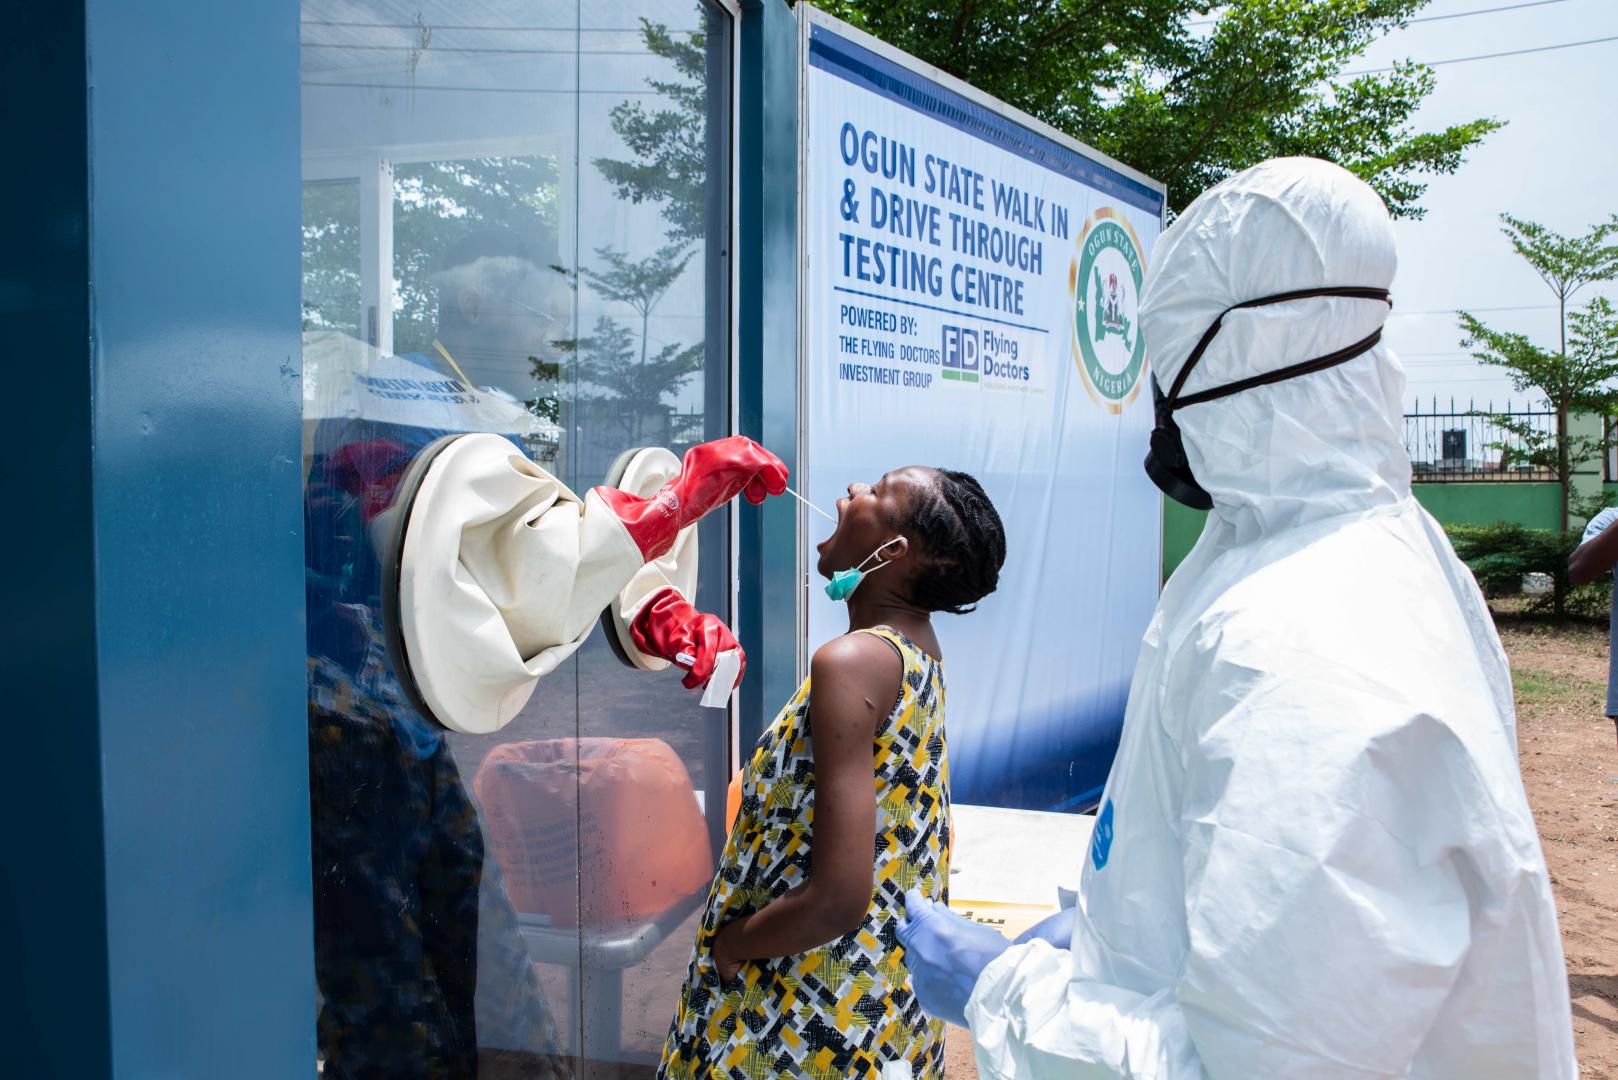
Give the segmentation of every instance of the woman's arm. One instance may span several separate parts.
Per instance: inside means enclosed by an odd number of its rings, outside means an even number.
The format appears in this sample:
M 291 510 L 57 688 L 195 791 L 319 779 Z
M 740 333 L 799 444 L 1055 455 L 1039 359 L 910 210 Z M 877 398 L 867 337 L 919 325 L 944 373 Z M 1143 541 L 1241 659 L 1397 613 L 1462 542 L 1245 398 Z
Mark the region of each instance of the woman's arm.
M 756 912 L 722 926 L 712 949 L 722 980 L 733 979 L 742 961 L 798 954 L 850 932 L 859 925 L 869 906 L 872 892 L 876 809 L 873 752 L 874 734 L 897 700 L 903 672 L 901 660 L 888 643 L 871 635 L 853 634 L 833 640 L 816 652 L 811 665 L 810 730 L 813 750 L 815 795 L 809 879 Z

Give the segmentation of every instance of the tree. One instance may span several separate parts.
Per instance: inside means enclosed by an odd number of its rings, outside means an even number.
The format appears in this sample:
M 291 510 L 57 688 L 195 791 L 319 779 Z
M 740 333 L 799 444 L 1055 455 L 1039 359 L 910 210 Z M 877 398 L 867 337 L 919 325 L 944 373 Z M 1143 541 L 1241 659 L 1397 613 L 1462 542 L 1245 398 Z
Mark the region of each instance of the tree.
M 708 140 L 707 42 L 704 31 L 671 31 L 667 25 L 641 18 L 641 38 L 648 52 L 669 62 L 673 76 L 645 80 L 656 93 L 651 106 L 639 100 L 621 102 L 610 111 L 610 126 L 633 156 L 632 161 L 598 157 L 593 163 L 622 199 L 635 203 L 661 204 L 668 242 L 642 260 L 602 247 L 595 252 L 607 264 L 604 270 L 581 269 L 578 277 L 602 297 L 628 305 L 640 318 L 638 363 L 630 351 L 629 332 L 612 320 L 598 319 L 593 335 L 566 344 L 577 352 L 579 378 L 600 392 L 581 395 L 580 404 L 588 408 L 612 400 L 631 446 L 650 437 L 674 445 L 699 439 L 705 434 L 702 416 L 680 418 L 683 423 L 660 433 L 646 430 L 647 417 L 669 418 L 665 397 L 677 392 L 704 364 L 704 342 L 665 344 L 651 355 L 650 316 L 653 308 L 682 275 L 697 252 L 691 242 L 704 240 L 709 204 L 708 179 L 711 155 Z
M 660 299 L 683 273 L 692 256 L 680 242 L 663 246 L 644 259 L 632 260 L 626 254 L 607 247 L 596 248 L 596 254 L 607 263 L 608 269 L 604 271 L 581 269 L 580 275 L 602 298 L 627 304 L 639 315 L 641 324 L 640 363 L 646 364 L 650 315 Z
M 1618 408 L 1618 391 L 1610 386 L 1618 376 L 1618 313 L 1607 299 L 1600 296 L 1568 316 L 1561 350 L 1553 351 L 1536 346 L 1526 335 L 1492 330 L 1468 312 L 1459 313 L 1464 345 L 1480 362 L 1505 369 L 1519 393 L 1537 389 L 1557 413 L 1556 429 L 1549 433 L 1521 416 L 1491 414 L 1490 420 L 1508 433 L 1511 440 L 1500 445 L 1503 466 L 1524 463 L 1553 471 L 1561 494 L 1560 527 L 1564 534 L 1570 528 L 1570 487 L 1574 463 L 1601 457 L 1611 440 L 1605 425 L 1600 436 L 1571 436 L 1566 418 L 1573 411 L 1608 415 Z M 1554 608 L 1558 617 L 1565 611 L 1566 575 L 1555 576 Z
M 649 53 L 669 61 L 678 73 L 675 79 L 647 79 L 647 85 L 658 92 L 666 106 L 648 109 L 639 100 L 621 102 L 610 111 L 610 125 L 637 159 L 629 162 L 597 157 L 593 163 L 621 197 L 635 203 L 662 202 L 670 242 L 692 241 L 703 237 L 707 197 L 706 184 L 709 154 L 707 143 L 706 41 L 704 32 L 684 34 L 669 31 L 668 26 L 641 18 L 641 37 Z
M 661 445 L 671 441 L 670 418 L 666 395 L 680 388 L 703 364 L 702 344 L 686 346 L 670 342 L 648 357 L 643 335 L 637 355 L 633 332 L 619 321 L 603 315 L 597 319 L 592 335 L 556 343 L 577 357 L 575 372 L 581 387 L 577 400 L 596 423 L 612 423 L 618 430 L 614 443 L 619 446 Z
M 307 182 L 303 185 L 301 230 L 303 254 L 302 299 L 304 330 L 339 330 L 359 339 L 362 284 L 360 278 L 358 184 Z
M 1233 0 L 1208 19 L 1208 0 L 1138 0 L 1123 4 L 1097 0 L 823 0 L 821 7 L 1167 184 L 1170 209 L 1177 212 L 1201 191 L 1234 172 L 1273 156 L 1308 155 L 1336 161 L 1372 184 L 1397 217 L 1420 217 L 1425 176 L 1455 172 L 1467 149 L 1501 124 L 1491 119 L 1479 119 L 1433 131 L 1416 131 L 1411 118 L 1436 85 L 1430 68 L 1407 61 L 1388 71 L 1353 74 L 1344 70 L 1366 47 L 1424 7 L 1429 0 Z
M 576 396 L 578 408 L 597 422 L 615 424 L 622 439 L 615 445 L 628 446 L 677 441 L 668 424 L 670 410 L 665 398 L 679 391 L 690 377 L 703 367 L 704 344 L 666 343 L 651 353 L 650 318 L 654 309 L 683 273 L 692 256 L 683 243 L 666 244 L 645 258 L 637 260 L 608 246 L 595 249 L 606 269 L 583 269 L 568 278 L 575 288 L 580 280 L 605 299 L 627 305 L 639 318 L 638 345 L 633 331 L 611 316 L 599 316 L 591 335 L 555 341 L 556 347 L 575 358 L 573 373 L 580 388 Z M 536 383 L 561 374 L 554 364 L 547 373 L 536 359 L 533 364 Z M 535 412 L 546 406 L 543 396 L 529 403 Z
M 1507 368 L 1517 390 L 1538 389 L 1557 413 L 1556 435 L 1527 439 L 1514 428 L 1524 425 L 1519 419 L 1502 426 L 1523 442 L 1523 449 L 1511 451 L 1520 459 L 1554 469 L 1561 488 L 1561 528 L 1569 528 L 1569 480 L 1573 463 L 1604 451 L 1605 442 L 1591 446 L 1589 438 L 1569 438 L 1568 417 L 1573 410 L 1609 414 L 1618 400 L 1605 384 L 1618 375 L 1618 348 L 1613 348 L 1615 332 L 1611 306 L 1602 298 L 1572 315 L 1573 339 L 1570 351 L 1568 300 L 1587 284 L 1618 278 L 1618 231 L 1618 214 L 1579 237 L 1567 237 L 1537 223 L 1502 214 L 1503 230 L 1517 252 L 1532 266 L 1558 298 L 1559 350 L 1552 352 L 1533 345 L 1526 336 L 1493 331 L 1467 312 L 1460 312 L 1464 348 L 1479 350 L 1474 354 L 1482 363 Z
M 1502 214 L 1503 231 L 1519 255 L 1525 258 L 1551 289 L 1558 301 L 1561 350 L 1567 352 L 1567 300 L 1590 283 L 1618 279 L 1618 242 L 1608 242 L 1618 238 L 1618 214 L 1613 214 L 1607 222 L 1596 225 L 1585 236 L 1569 238 L 1537 223 Z

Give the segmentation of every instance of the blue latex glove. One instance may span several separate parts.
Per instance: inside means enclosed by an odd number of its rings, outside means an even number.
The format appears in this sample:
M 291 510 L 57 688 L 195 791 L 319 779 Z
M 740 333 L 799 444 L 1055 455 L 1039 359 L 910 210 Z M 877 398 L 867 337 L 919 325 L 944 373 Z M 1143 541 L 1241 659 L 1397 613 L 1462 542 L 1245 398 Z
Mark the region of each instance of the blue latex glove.
M 1067 950 L 1071 948 L 1075 919 L 1075 910 L 1070 908 L 1062 910 L 1042 921 L 1025 931 L 1014 940 L 1013 945 L 1021 945 L 1036 940 L 1044 940 L 1058 949 Z
M 965 1008 L 981 972 L 1011 945 L 1000 933 L 951 912 L 946 906 L 929 899 L 914 887 L 905 893 L 906 914 L 896 933 L 905 951 L 904 961 L 911 974 L 912 986 L 922 1007 L 932 1016 L 960 1025 L 965 1025 Z

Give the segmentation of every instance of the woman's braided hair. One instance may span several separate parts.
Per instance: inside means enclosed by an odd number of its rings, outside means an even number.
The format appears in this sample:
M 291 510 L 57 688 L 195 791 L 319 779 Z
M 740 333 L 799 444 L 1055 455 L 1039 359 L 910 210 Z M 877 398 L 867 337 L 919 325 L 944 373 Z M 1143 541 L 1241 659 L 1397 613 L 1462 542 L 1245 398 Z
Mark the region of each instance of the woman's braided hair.
M 962 614 L 975 610 L 978 601 L 995 590 L 1006 553 L 1006 542 L 1001 519 L 979 482 L 968 473 L 937 468 L 937 482 L 928 493 L 917 496 L 900 526 L 917 543 L 920 565 L 911 584 L 911 601 L 926 610 Z

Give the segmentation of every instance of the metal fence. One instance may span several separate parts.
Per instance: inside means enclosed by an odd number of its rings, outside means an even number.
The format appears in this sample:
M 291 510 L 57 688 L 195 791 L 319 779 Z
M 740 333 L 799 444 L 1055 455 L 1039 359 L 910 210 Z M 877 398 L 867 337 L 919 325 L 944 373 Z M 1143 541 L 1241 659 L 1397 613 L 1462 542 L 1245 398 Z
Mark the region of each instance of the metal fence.
M 1553 435 L 1556 429 L 1556 413 L 1546 404 L 1535 406 L 1470 402 L 1462 409 L 1453 398 L 1446 404 L 1434 399 L 1429 403 L 1418 401 L 1414 411 L 1404 414 L 1404 442 L 1413 467 L 1413 478 L 1419 482 L 1486 482 L 1555 480 L 1554 471 L 1517 462 L 1506 465 L 1503 461 L 1505 447 L 1521 446 L 1521 440 L 1492 419 L 1496 415 L 1509 416 L 1515 423 L 1527 423 L 1535 431 Z

